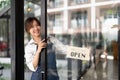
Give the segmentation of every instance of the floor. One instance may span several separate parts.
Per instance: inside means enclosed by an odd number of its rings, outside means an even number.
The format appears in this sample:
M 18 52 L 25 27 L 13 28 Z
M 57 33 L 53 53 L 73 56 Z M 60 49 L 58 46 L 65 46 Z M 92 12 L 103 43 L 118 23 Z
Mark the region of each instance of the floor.
M 105 63 L 101 61 L 97 64 L 96 69 L 93 64 L 90 69 L 88 69 L 86 73 L 81 79 L 82 80 L 118 80 L 118 61 L 116 60 L 107 60 L 107 63 Z

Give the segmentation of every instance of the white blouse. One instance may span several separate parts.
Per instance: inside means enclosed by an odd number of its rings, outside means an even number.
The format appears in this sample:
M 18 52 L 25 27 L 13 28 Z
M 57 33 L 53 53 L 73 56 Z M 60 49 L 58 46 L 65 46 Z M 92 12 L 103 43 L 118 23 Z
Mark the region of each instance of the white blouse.
M 32 38 L 27 45 L 25 47 L 25 57 L 24 55 L 26 62 L 26 63 L 28 67 L 31 71 L 36 71 L 37 69 L 38 68 L 34 69 L 33 64 L 32 62 L 36 52 L 37 48 L 37 46 L 34 40 Z M 51 41 L 49 42 L 52 42 L 54 47 L 55 47 L 56 50 L 61 52 L 61 54 L 66 54 L 68 46 L 64 45 L 64 44 L 54 37 L 50 36 L 49 40 Z
M 34 40 L 32 38 L 27 45 L 25 47 L 25 55 L 24 55 L 26 62 L 27 67 L 32 71 L 36 71 L 37 69 L 38 68 L 34 69 L 33 64 L 32 62 L 36 52 L 37 48 L 37 46 Z

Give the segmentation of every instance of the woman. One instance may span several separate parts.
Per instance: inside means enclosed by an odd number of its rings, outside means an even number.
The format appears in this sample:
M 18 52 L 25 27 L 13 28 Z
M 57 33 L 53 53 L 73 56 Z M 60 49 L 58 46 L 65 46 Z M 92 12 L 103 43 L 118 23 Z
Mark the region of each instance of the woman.
M 33 71 L 31 78 L 31 80 L 42 80 L 41 77 L 41 69 L 42 63 L 41 65 L 41 60 L 40 60 L 42 56 L 41 57 L 42 49 L 43 49 L 47 47 L 48 50 L 46 51 L 48 51 L 47 56 L 47 80 L 59 80 L 58 74 L 57 73 L 56 62 L 55 53 L 52 49 L 52 43 L 48 42 L 50 43 L 45 43 L 41 38 L 41 25 L 38 19 L 34 17 L 28 17 L 30 18 L 26 19 L 25 24 L 25 29 L 26 31 L 31 37 L 32 38 L 25 47 L 25 55 L 26 63 L 28 67 L 31 71 Z

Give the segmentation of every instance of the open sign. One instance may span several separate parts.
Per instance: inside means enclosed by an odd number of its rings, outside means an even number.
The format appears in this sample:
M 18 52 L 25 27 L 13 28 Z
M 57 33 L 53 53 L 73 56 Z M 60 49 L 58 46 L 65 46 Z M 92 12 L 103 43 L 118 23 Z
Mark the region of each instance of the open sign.
M 70 46 L 69 48 L 68 46 L 67 53 L 66 57 L 69 58 L 77 59 L 86 60 L 90 60 L 90 49 L 88 48 L 76 47 Z

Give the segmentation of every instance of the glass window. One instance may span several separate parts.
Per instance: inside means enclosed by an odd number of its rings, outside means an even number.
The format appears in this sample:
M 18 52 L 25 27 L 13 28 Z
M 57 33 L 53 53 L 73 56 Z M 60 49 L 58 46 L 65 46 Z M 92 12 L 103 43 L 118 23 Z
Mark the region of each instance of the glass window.
M 9 47 L 10 49 L 9 42 L 9 33 L 10 21 L 11 23 L 10 18 L 10 6 L 11 8 L 10 4 L 10 0 L 0 0 L 0 80 L 11 80 L 11 65 L 10 52 Z
M 64 23 L 62 17 L 63 17 L 62 13 L 58 13 L 54 14 L 48 14 L 48 31 L 51 30 L 49 31 L 53 30 L 51 31 L 55 32 L 58 31 L 56 32 L 62 31 L 63 25 Z
M 10 6 L 10 0 L 1 0 L 0 3 L 0 10 L 1 10 L 6 7 L 9 6 Z
M 47 4 L 48 8 L 59 8 L 63 7 L 64 1 L 65 0 L 47 0 Z
M 74 5 L 85 4 L 90 2 L 90 0 L 69 0 L 69 4 L 70 6 Z
M 71 15 L 71 28 L 84 28 L 88 26 L 87 12 L 88 11 L 79 11 L 75 12 L 72 12 Z

